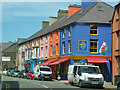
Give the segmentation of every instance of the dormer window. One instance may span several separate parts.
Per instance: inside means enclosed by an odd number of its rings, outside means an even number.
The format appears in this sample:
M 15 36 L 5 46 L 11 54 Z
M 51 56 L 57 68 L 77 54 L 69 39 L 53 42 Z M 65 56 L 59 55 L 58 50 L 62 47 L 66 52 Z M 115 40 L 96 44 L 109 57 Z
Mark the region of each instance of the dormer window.
M 103 7 L 101 6 L 97 6 L 97 10 L 99 11 L 103 11 Z

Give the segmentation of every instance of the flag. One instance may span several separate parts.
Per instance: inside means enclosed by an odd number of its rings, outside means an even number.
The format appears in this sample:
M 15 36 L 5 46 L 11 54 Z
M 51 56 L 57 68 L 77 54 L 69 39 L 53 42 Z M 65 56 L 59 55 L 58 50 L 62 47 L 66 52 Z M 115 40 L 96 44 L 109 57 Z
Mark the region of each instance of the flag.
M 99 53 L 102 53 L 104 56 L 109 47 L 104 41 L 102 45 L 100 48 Z

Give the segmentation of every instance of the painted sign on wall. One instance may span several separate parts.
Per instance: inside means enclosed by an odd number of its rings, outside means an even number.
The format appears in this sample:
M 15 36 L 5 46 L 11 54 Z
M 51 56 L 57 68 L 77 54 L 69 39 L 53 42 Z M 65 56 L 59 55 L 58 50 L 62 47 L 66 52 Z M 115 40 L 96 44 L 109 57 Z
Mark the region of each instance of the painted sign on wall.
M 79 40 L 78 45 L 78 51 L 88 51 L 88 41 L 86 40 Z

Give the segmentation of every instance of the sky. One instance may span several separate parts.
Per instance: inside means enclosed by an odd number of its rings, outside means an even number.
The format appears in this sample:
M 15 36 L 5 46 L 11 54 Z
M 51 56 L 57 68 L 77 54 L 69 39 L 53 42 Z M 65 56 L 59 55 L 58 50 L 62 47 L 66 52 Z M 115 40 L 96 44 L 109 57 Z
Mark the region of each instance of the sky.
M 0 41 L 5 42 L 10 42 L 8 41 L 16 42 L 18 38 L 27 38 L 29 37 L 38 31 L 42 28 L 42 21 L 49 21 L 49 16 L 57 17 L 57 11 L 60 9 L 64 10 L 68 10 L 68 6 L 71 4 L 75 4 L 75 3 L 79 5 L 81 4 L 80 1 L 81 0 L 74 0 L 63 2 L 65 1 L 62 2 L 58 0 L 58 2 L 53 1 L 39 2 L 35 0 L 34 1 L 34 2 L 30 0 L 25 2 L 25 0 L 20 2 L 20 1 L 18 2 L 14 0 L 9 0 L 9 2 L 6 0 L 3 1 L 5 2 L 0 3 L 0 8 L 2 8 L 2 22 L 0 20 L 0 24 L 2 23 L 2 30 L 0 34 L 3 34 L 1 35 L 2 40 Z M 119 1 L 113 2 L 110 1 L 108 4 L 112 5 L 110 6 L 115 6 L 118 2 Z M 73 1 L 75 2 L 70 2 Z M 1 6 L 2 4 L 2 7 Z

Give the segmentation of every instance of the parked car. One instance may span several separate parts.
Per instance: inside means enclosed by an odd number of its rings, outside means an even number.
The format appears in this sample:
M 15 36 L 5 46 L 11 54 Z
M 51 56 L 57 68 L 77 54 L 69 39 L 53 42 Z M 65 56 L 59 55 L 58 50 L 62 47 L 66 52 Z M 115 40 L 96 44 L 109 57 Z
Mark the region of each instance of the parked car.
M 69 81 L 71 85 L 75 84 L 80 87 L 89 86 L 91 86 L 103 88 L 104 81 L 103 76 L 101 73 L 100 68 L 99 70 L 99 66 L 87 65 L 70 65 L 68 69 L 68 81 Z
M 46 66 L 38 66 L 34 71 L 34 79 L 36 79 L 36 78 L 40 80 L 48 80 L 52 81 L 52 71 L 50 67 Z
M 10 71 L 10 75 L 11 77 L 14 71 L 14 69 L 13 69 L 11 70 Z
M 26 78 L 29 71 L 27 70 L 21 70 L 18 75 L 19 78 Z
M 12 70 L 10 74 L 12 75 L 10 76 L 14 76 L 13 77 L 15 76 L 19 76 L 18 75 L 20 71 L 18 70 Z
M 30 71 L 27 75 L 27 79 L 33 79 L 34 72 L 32 71 Z

